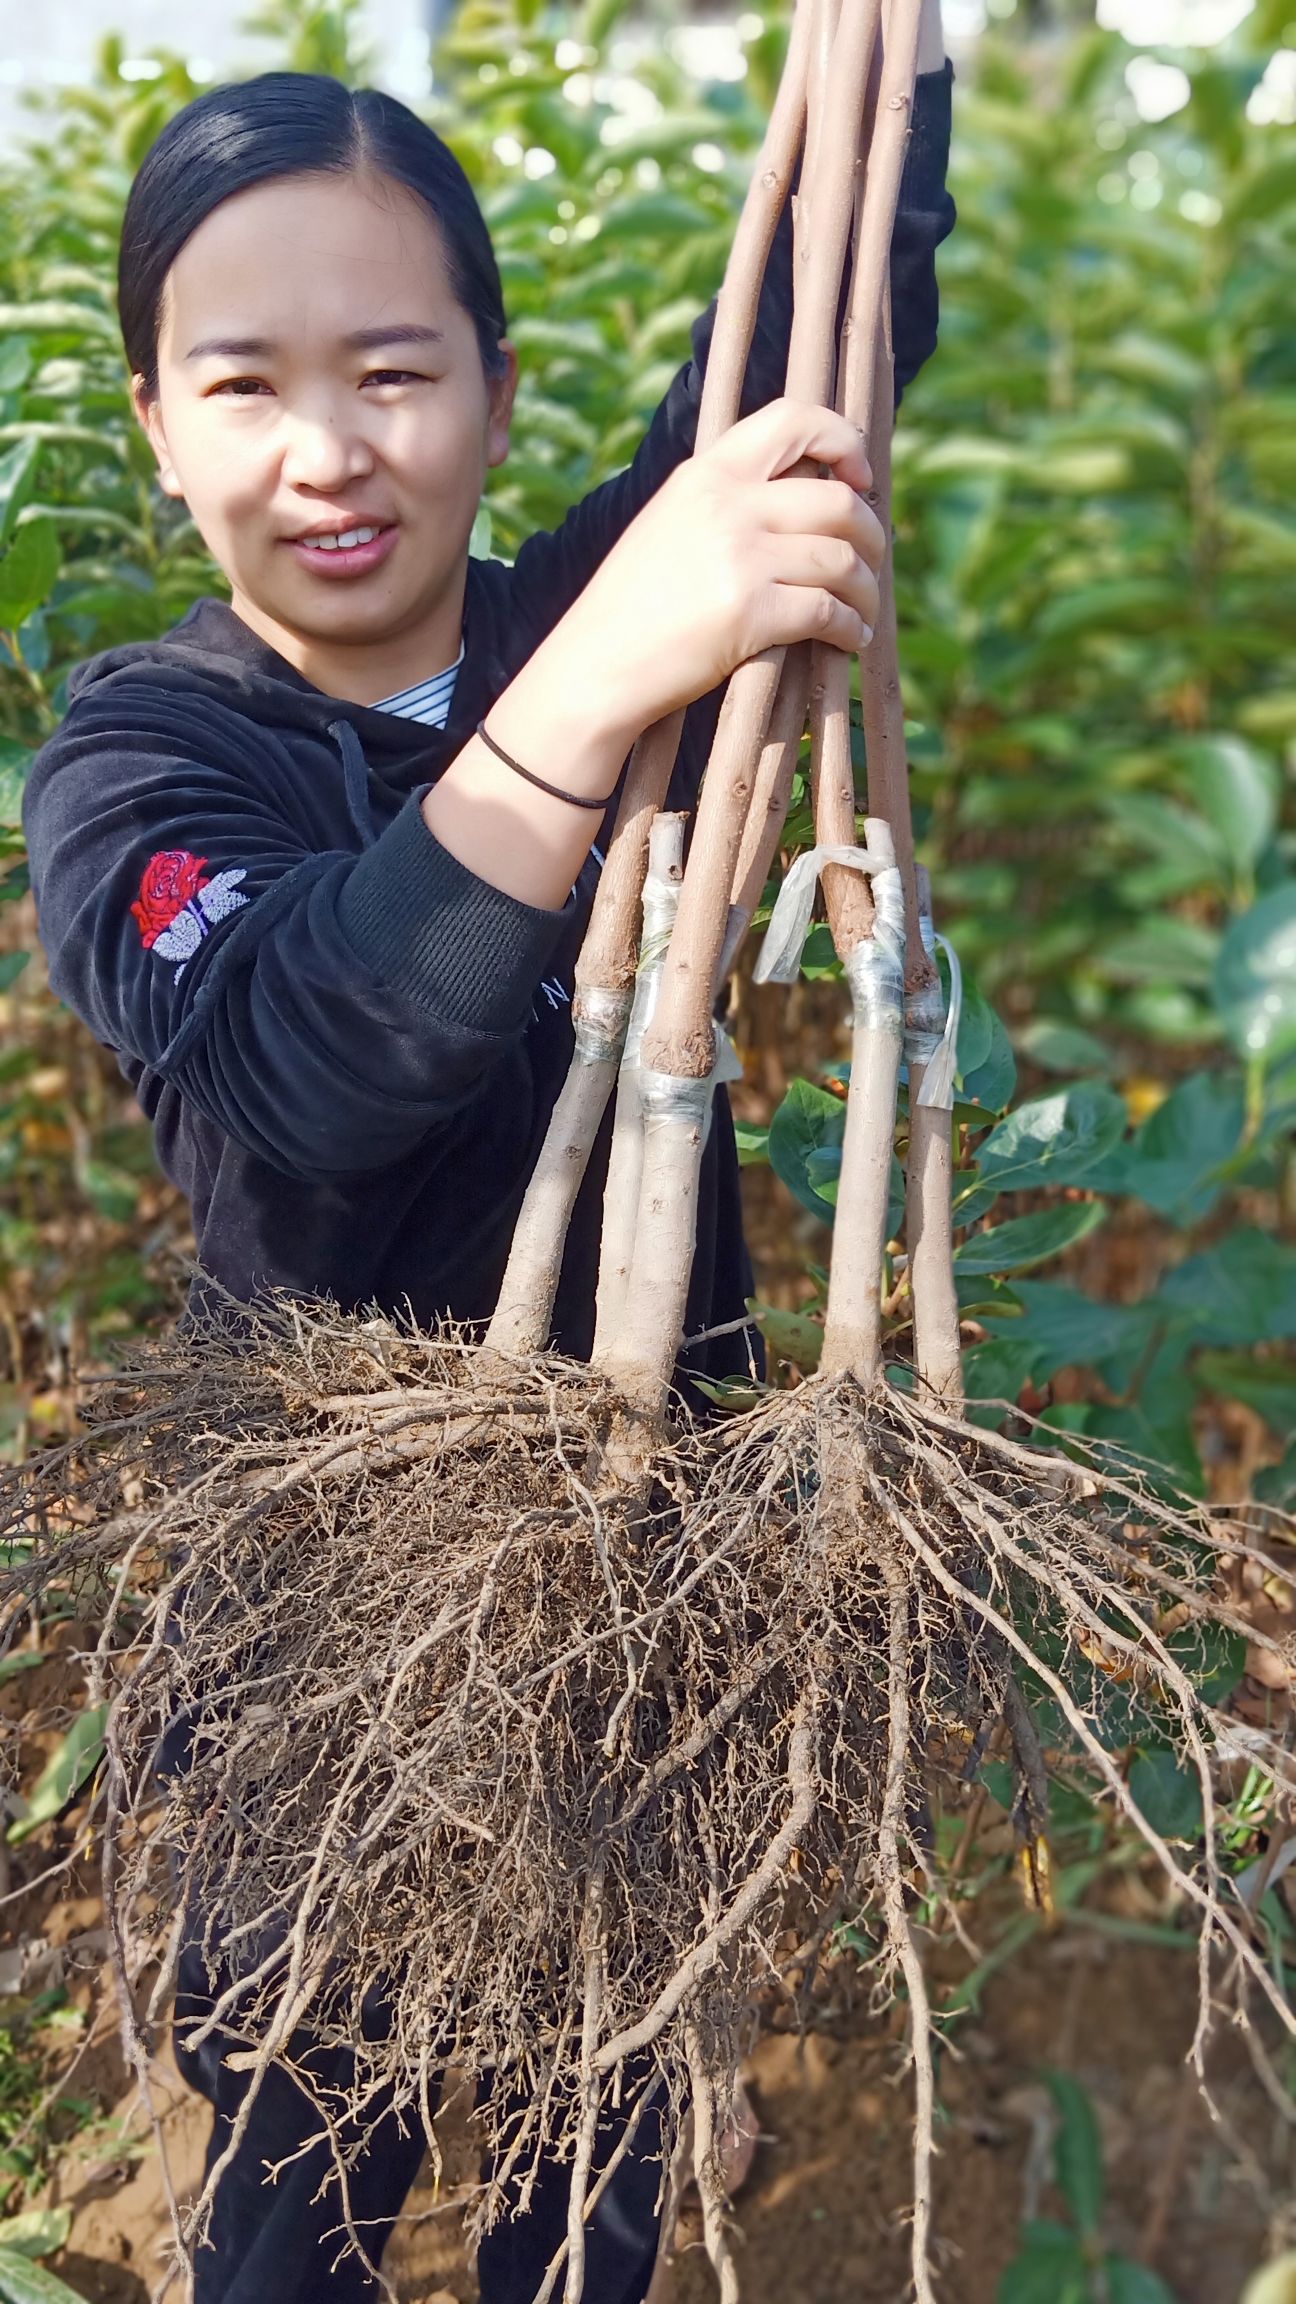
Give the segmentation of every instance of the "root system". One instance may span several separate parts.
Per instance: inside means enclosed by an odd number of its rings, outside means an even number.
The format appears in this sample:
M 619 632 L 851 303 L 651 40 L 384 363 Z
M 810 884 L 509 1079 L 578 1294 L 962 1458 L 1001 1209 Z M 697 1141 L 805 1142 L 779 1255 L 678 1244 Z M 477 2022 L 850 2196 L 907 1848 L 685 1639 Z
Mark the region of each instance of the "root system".
M 521 2196 L 543 2153 L 574 2165 L 571 2234 L 541 2293 L 576 2295 L 599 2118 L 655 2106 L 671 2142 L 687 2099 L 696 2107 L 708 2244 L 725 2289 L 732 2283 L 710 2138 L 722 2132 L 757 1997 L 772 1988 L 802 2002 L 837 1925 L 874 1912 L 911 2007 L 920 2151 L 915 2261 L 924 2287 L 931 2144 L 931 2034 L 906 1885 L 927 1869 L 932 1806 L 1005 1717 L 1016 1753 L 1022 1838 L 1037 1832 L 1048 1766 L 1076 1769 L 1135 1825 L 1201 1923 L 1203 1998 L 1224 1968 L 1282 2007 L 1246 1922 L 1213 1864 L 1212 1769 L 1220 1722 L 1195 1687 L 1192 1650 L 1207 1623 L 1228 1623 L 1217 1564 L 1246 1538 L 1136 1478 L 1037 1455 L 892 1389 L 818 1378 L 729 1423 L 672 1428 L 633 1503 L 596 1485 L 614 1395 L 587 1366 L 556 1359 L 494 1362 L 449 1331 L 434 1337 L 293 1302 L 154 1358 L 104 1392 L 89 1436 L 10 1493 L 0 1538 L 45 1522 L 21 1585 L 73 1578 L 105 1616 L 95 1670 L 114 1702 L 102 1826 L 117 1943 L 159 1957 L 149 2003 L 130 2023 L 143 2071 L 191 1913 L 199 1913 L 226 2051 L 258 2084 L 276 2056 L 314 2095 L 343 2180 L 367 2111 L 391 2103 L 434 2137 L 440 2075 L 451 2067 L 476 2088 L 492 2172 L 475 2209 L 484 2229 Z M 1192 1755 L 1207 1816 L 1200 1861 L 1160 1838 L 1131 1797 L 1120 1754 L 1145 1732 Z M 297 2045 L 349 2051 L 347 2087 L 324 2089 Z M 201 2233 L 215 2177 L 185 2232 Z

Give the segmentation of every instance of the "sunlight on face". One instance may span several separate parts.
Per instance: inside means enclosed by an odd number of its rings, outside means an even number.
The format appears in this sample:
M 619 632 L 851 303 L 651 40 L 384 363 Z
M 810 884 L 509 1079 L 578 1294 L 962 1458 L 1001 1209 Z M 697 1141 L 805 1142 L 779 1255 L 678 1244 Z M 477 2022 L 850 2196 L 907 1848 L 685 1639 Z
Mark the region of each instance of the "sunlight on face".
M 365 701 L 436 670 L 457 655 L 469 537 L 488 469 L 506 457 L 516 364 L 501 384 L 487 384 L 472 320 L 452 294 L 440 232 L 418 198 L 385 178 L 322 175 L 279 179 L 227 198 L 196 229 L 170 268 L 161 316 L 157 401 L 137 404 L 158 455 L 162 486 L 185 501 L 204 540 L 230 582 L 235 611 L 319 686 Z M 298 541 L 303 532 L 361 524 L 392 529 L 373 565 L 356 574 L 329 575 Z M 417 340 L 385 338 L 383 330 L 423 332 Z

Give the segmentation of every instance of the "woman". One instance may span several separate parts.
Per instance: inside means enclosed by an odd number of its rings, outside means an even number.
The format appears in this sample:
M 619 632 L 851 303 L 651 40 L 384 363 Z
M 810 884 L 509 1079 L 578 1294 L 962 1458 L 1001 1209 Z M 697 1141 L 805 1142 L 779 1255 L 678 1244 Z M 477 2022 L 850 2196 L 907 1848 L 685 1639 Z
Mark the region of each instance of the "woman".
M 397 101 L 320 76 L 278 73 L 207 92 L 167 124 L 132 184 L 121 239 L 118 301 L 134 401 L 166 492 L 184 501 L 228 584 L 158 640 L 107 650 L 72 675 L 66 719 L 34 761 L 24 805 L 34 887 L 53 988 L 112 1050 L 153 1125 L 160 1164 L 190 1199 L 201 1266 L 241 1301 L 268 1287 L 476 1322 L 491 1313 L 518 1207 L 571 1053 L 571 975 L 597 872 L 604 815 L 638 732 L 676 706 L 689 706 L 670 806 L 693 800 L 730 671 L 761 648 L 815 636 L 854 650 L 872 633 L 882 544 L 858 433 L 834 412 L 781 399 L 791 315 L 790 208 L 769 265 L 738 425 L 701 458 L 691 454 L 714 303 L 630 466 L 506 564 L 468 556 L 485 473 L 506 459 L 517 374 L 491 241 L 467 179 L 442 140 Z M 339 2259 L 337 2195 L 314 2197 L 328 2163 L 304 2095 L 276 2071 L 216 2192 L 210 2243 L 197 2252 L 198 2304 L 372 2298 L 378 2286 L 354 2252 Z M 891 264 L 898 385 L 907 383 L 935 344 L 934 248 L 954 221 L 944 182 L 950 99 L 936 0 L 931 1 Z M 688 1333 L 732 1322 L 750 1290 L 732 1126 L 721 1091 L 704 1164 Z M 592 2218 L 586 2293 L 600 2304 L 637 2304 L 652 2274 L 658 2170 L 648 2121 Z M 565 2169 L 545 2169 L 526 2215 L 496 2227 L 478 2260 L 485 2304 L 526 2304 L 565 2225 Z M 355 2225 L 376 2262 L 421 2158 L 421 2136 L 375 2116 L 349 2191 Z M 554 1342 L 580 1357 L 590 1348 L 606 1132 L 575 1210 L 554 1319 Z M 193 1947 L 181 1965 L 175 2022 L 180 2067 L 216 2106 L 211 2167 L 247 2082 L 183 2036 L 218 1986 Z M 719 1377 L 738 1364 L 732 1336 L 695 1349 L 679 1372 Z M 805 454 L 830 467 L 831 479 L 779 478 Z

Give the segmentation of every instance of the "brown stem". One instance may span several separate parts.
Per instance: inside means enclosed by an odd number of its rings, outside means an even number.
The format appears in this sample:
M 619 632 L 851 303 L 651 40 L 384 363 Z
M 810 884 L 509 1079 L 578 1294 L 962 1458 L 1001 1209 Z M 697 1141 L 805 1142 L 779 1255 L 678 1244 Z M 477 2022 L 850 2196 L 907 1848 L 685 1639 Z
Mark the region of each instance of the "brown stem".
M 899 663 L 893 556 L 891 458 L 894 406 L 893 349 L 888 295 L 877 337 L 869 452 L 874 482 L 869 496 L 886 538 L 885 558 L 879 573 L 879 611 L 873 641 L 860 655 L 861 706 L 867 758 L 869 813 L 884 816 L 891 826 L 905 899 L 906 987 L 910 993 L 939 983 L 937 973 L 923 945 L 918 905 L 907 754 Z
M 781 838 L 805 726 L 810 672 L 810 643 L 801 642 L 787 651 L 740 845 L 719 972 L 721 983 L 727 977 L 766 885 Z

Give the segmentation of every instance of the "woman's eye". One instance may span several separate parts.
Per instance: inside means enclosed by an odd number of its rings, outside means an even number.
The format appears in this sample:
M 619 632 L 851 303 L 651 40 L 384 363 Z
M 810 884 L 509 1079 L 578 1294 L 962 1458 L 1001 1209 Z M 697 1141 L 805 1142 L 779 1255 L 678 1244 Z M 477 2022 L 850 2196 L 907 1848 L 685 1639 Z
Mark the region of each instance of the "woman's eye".
M 250 387 L 253 392 L 262 389 L 259 379 L 235 378 L 224 380 L 213 388 L 213 394 L 232 393 L 236 396 L 250 396 L 240 387 Z
M 380 382 L 397 381 L 397 382 L 426 380 L 412 372 L 393 370 L 383 370 L 370 373 L 366 380 Z

